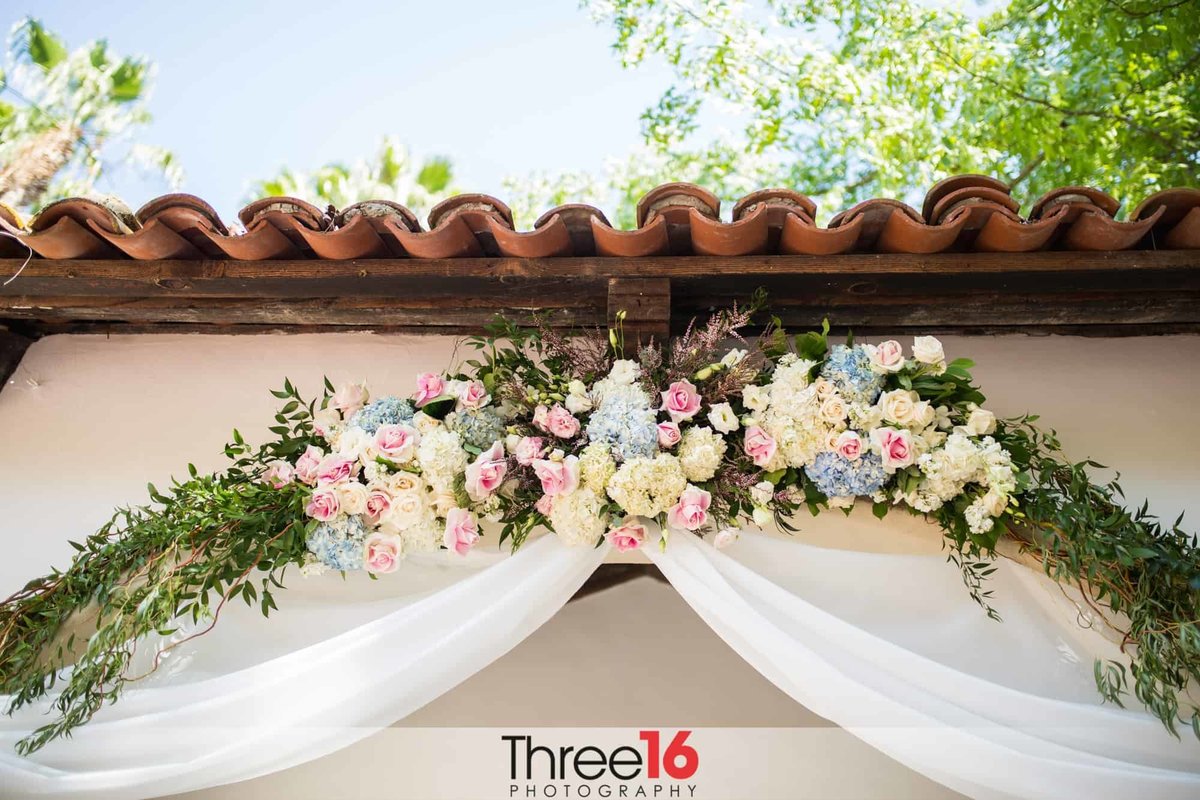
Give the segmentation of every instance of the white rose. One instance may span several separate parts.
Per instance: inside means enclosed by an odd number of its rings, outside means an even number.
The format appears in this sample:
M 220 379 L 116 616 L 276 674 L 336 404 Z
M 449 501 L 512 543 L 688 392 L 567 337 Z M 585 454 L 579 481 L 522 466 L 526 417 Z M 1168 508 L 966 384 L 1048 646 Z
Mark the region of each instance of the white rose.
M 410 492 L 415 492 L 425 487 L 424 479 L 418 475 L 404 471 L 400 471 L 389 477 L 387 481 L 388 488 L 395 494 Z
M 412 424 L 422 436 L 440 427 L 442 423 L 438 420 L 422 412 L 415 413 Z
M 953 423 L 951 417 L 951 409 L 943 404 L 935 408 L 936 426 L 942 430 L 947 430 L 953 427 Z
M 996 418 L 993 413 L 984 409 L 974 406 L 970 412 L 966 425 L 967 430 L 973 435 L 979 436 L 993 434 L 996 428 Z
M 399 494 L 394 497 L 391 507 L 387 515 L 389 522 L 402 529 L 407 528 L 419 521 L 424 515 L 426 510 L 424 493 L 419 491 L 410 491 Z
M 715 536 L 713 542 L 713 546 L 717 549 L 725 549 L 737 541 L 739 537 L 739 533 L 736 529 L 730 528 L 726 528 L 719 531 Z
M 628 385 L 637 380 L 640 375 L 641 369 L 637 362 L 630 360 L 617 360 L 614 363 L 609 375 L 610 380 L 616 384 Z
M 437 515 L 441 517 L 445 517 L 447 513 L 457 507 L 457 501 L 455 497 L 452 493 L 439 493 L 432 498 L 432 505 Z
M 760 412 L 766 409 L 770 400 L 770 386 L 747 385 L 742 389 L 742 397 L 744 405 L 753 411 Z
M 745 349 L 733 349 L 726 354 L 720 361 L 721 365 L 726 368 L 731 368 L 741 363 L 747 357 L 748 353 Z
M 920 428 L 925 428 L 931 425 L 936 418 L 936 412 L 932 406 L 928 401 L 922 401 L 917 403 L 914 415 L 914 421 L 916 426 Z
M 917 393 L 910 390 L 899 389 L 884 393 L 879 397 L 878 405 L 884 420 L 906 426 L 912 423 L 916 419 L 918 397 Z
M 714 429 L 722 433 L 730 433 L 736 430 L 739 426 L 739 422 L 736 415 L 729 403 L 721 403 L 712 407 L 707 417 Z
M 765 527 L 772 523 L 774 519 L 774 517 L 772 513 L 766 509 L 755 507 L 752 513 L 752 517 L 755 523 L 760 527 Z
M 847 407 L 843 400 L 835 394 L 826 398 L 822 403 L 820 407 L 820 415 L 822 419 L 831 424 L 835 424 L 845 421 L 847 414 Z
M 823 377 L 818 377 L 812 385 L 818 397 L 822 399 L 826 398 L 836 391 L 836 387 L 834 384 Z
M 579 414 L 590 411 L 593 407 L 592 401 L 586 394 L 580 393 L 570 393 L 565 400 L 565 407 L 573 414 Z
M 943 344 L 936 337 L 928 336 L 916 336 L 913 342 L 913 357 L 921 363 L 934 365 L 941 364 L 945 359 Z
M 762 481 L 751 487 L 750 491 L 752 500 L 756 506 L 765 506 L 772 500 L 775 489 L 773 484 L 768 481 Z
M 356 481 L 352 482 L 344 482 L 337 487 L 338 497 L 342 512 L 348 515 L 357 515 L 365 512 L 368 494 L 366 486 Z
M 1004 513 L 1008 506 L 1008 497 L 1005 495 L 994 490 L 989 490 L 981 500 L 985 509 L 992 517 L 999 517 Z
M 342 417 L 340 413 L 335 407 L 330 406 L 316 411 L 313 415 L 313 423 L 315 431 L 324 438 L 329 439 L 333 431 L 342 422 Z

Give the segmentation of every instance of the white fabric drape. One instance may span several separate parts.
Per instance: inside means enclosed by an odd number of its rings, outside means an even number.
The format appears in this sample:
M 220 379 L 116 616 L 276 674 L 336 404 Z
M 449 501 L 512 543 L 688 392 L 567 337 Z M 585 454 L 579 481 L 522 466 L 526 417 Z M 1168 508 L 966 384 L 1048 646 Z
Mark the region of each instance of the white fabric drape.
M 967 596 L 956 572 L 939 557 L 890 555 L 823 549 L 747 531 L 737 545 L 723 552 L 691 536 L 673 535 L 666 550 L 649 554 L 692 608 L 742 657 L 793 698 L 916 771 L 974 798 L 1194 798 L 1200 796 L 1200 749 L 1187 731 L 1182 742 L 1171 738 L 1147 712 L 1099 705 L 1092 678 L 1093 655 L 1111 656 L 1104 638 L 1066 626 L 1037 574 L 1003 562 L 991 580 L 1004 623 L 991 622 Z
M 344 582 L 336 573 L 292 582 L 279 598 L 280 609 L 267 621 L 242 604 L 228 606 L 214 630 L 172 651 L 162 668 L 65 740 L 55 741 L 29 759 L 16 756 L 14 742 L 46 719 L 30 708 L 0 722 L 0 794 L 4 797 L 149 797 L 238 781 L 314 759 L 360 739 L 414 711 L 491 663 L 552 617 L 600 563 L 607 548 L 568 548 L 551 536 L 532 542 L 512 556 L 476 551 L 463 558 L 448 552 L 409 557 L 395 574 L 375 583 L 358 573 Z M 146 662 L 157 647 L 146 646 Z

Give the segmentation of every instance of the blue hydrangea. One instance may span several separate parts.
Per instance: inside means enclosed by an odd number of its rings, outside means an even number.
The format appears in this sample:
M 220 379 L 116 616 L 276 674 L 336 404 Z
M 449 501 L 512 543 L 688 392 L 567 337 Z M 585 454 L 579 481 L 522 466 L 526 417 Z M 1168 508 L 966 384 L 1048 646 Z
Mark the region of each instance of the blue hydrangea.
M 881 488 L 887 478 L 880 456 L 874 453 L 866 453 L 852 461 L 832 451 L 825 451 L 818 454 L 813 462 L 805 467 L 805 473 L 818 489 L 828 497 L 870 496 Z
M 480 450 L 485 450 L 498 440 L 503 440 L 505 435 L 505 424 L 503 419 L 495 408 L 489 406 L 476 410 L 462 410 L 448 415 L 445 421 L 448 428 L 459 433 L 465 443 Z
M 373 401 L 353 415 L 349 422 L 349 426 L 359 428 L 370 434 L 374 434 L 380 426 L 390 424 L 411 423 L 415 412 L 410 401 L 393 396 L 386 396 Z
M 590 418 L 586 431 L 590 441 L 607 444 L 616 460 L 624 460 L 636 457 L 651 457 L 658 452 L 658 436 L 656 412 L 651 409 L 647 395 L 639 386 L 632 385 L 616 387 L 606 392 L 602 402 Z
M 841 344 L 832 347 L 820 373 L 825 378 L 836 386 L 841 396 L 848 402 L 874 403 L 881 393 L 884 386 L 885 377 L 873 371 L 868 353 L 862 346 L 849 347 Z
M 366 531 L 360 516 L 341 516 L 329 522 L 320 523 L 306 538 L 306 548 L 324 564 L 333 569 L 345 571 L 362 569 L 364 564 L 363 553 Z

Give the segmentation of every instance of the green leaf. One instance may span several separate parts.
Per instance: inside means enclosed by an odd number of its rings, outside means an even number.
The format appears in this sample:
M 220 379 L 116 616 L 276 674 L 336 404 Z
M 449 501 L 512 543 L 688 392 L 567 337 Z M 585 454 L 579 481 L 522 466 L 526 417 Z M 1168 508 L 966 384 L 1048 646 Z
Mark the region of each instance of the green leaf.
M 30 18 L 25 21 L 22 31 L 25 52 L 33 63 L 47 70 L 52 69 L 68 58 L 68 52 L 64 43 L 56 36 L 47 30 L 40 21 Z

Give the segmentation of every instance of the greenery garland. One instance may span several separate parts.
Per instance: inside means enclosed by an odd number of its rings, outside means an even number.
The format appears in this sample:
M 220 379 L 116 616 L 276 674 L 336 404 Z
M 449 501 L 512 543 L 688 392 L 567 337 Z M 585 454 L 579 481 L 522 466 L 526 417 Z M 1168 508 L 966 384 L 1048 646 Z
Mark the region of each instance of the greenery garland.
M 346 399 L 326 380 L 321 401 L 305 402 L 290 382 L 273 394 L 283 401 L 269 443 L 253 449 L 236 430 L 225 452 L 233 464 L 223 472 L 203 477 L 189 464 L 189 478 L 163 492 L 149 486 L 150 505 L 123 509 L 82 544 L 71 566 L 33 581 L 0 605 L 0 692 L 9 696 L 9 713 L 49 696 L 57 718 L 20 741 L 17 752 L 28 755 L 87 721 L 143 675 L 132 673 L 132 658 L 149 634 L 172 635 L 183 621 L 199 626 L 198 637 L 218 622 L 223 605 L 237 598 L 269 615 L 288 566 L 311 569 L 332 528 L 314 509 L 314 484 L 290 477 L 298 463 L 361 421 L 333 410 Z M 1182 518 L 1165 527 L 1143 507 L 1127 511 L 1118 482 L 1096 483 L 1088 475 L 1094 463 L 1067 460 L 1054 433 L 1041 431 L 1031 416 L 996 422 L 990 437 L 1006 452 L 1017 480 L 1012 499 L 987 530 L 969 522 L 969 508 L 980 503 L 982 489 L 969 489 L 932 511 L 922 512 L 878 492 L 873 500 L 877 517 L 898 506 L 938 523 L 971 596 L 994 618 L 986 586 L 1001 535 L 1013 536 L 1061 585 L 1076 587 L 1096 614 L 1121 633 L 1131 669 L 1118 661 L 1095 663 L 1096 686 L 1105 701 L 1121 704 L 1130 691 L 1174 736 L 1181 721 L 1200 739 L 1200 708 L 1186 697 L 1187 686 L 1200 678 L 1200 555 L 1196 536 L 1181 530 Z M 429 391 L 414 422 L 436 431 L 452 430 L 473 464 L 454 475 L 449 497 L 452 504 L 488 509 L 516 550 L 536 526 L 554 527 L 556 517 L 528 465 L 467 442 L 481 422 L 463 397 L 507 403 L 509 450 L 519 434 L 551 429 L 537 417 L 579 391 L 575 381 L 595 382 L 617 372 L 626 350 L 620 323 L 613 332 L 566 337 L 545 327 L 523 328 L 501 319 L 484 335 L 467 341 L 482 354 L 449 379 L 464 388 L 457 394 Z M 774 319 L 767 324 L 752 353 L 717 358 L 724 344 L 749 322 L 759 304 L 717 313 L 705 326 L 692 327 L 670 347 L 639 347 L 636 363 L 648 387 L 697 380 L 717 415 L 720 398 L 746 413 L 740 398 L 745 389 L 769 381 L 780 365 L 814 364 L 810 378 L 831 358 L 827 323 L 822 330 L 789 338 Z M 845 507 L 819 489 L 810 472 L 791 465 L 768 471 L 751 464 L 748 452 L 728 456 L 717 474 L 687 489 L 711 497 L 711 521 L 732 524 L 770 514 L 787 531 L 798 508 Z M 936 365 L 909 362 L 886 378 L 887 384 L 958 416 L 985 402 L 969 375 L 970 361 Z M 421 460 L 400 464 L 374 452 L 364 471 L 394 480 L 421 473 Z M 472 495 L 489 467 L 503 479 L 509 466 L 522 476 L 487 496 Z M 889 477 L 899 498 L 920 487 L 921 471 L 912 464 Z M 464 542 L 449 535 L 457 509 L 435 512 L 447 529 L 446 546 L 460 548 Z M 601 498 L 601 517 L 616 524 L 623 512 L 617 503 Z M 754 499 L 754 479 L 765 478 L 773 486 L 766 504 Z M 358 414 L 384 407 L 394 413 L 409 402 L 387 397 Z M 439 376 L 422 376 L 424 388 L 445 389 Z M 576 427 L 574 451 L 583 453 L 587 438 Z M 608 536 L 616 535 L 630 537 L 628 518 Z M 71 632 L 82 619 L 91 623 L 88 635 Z

